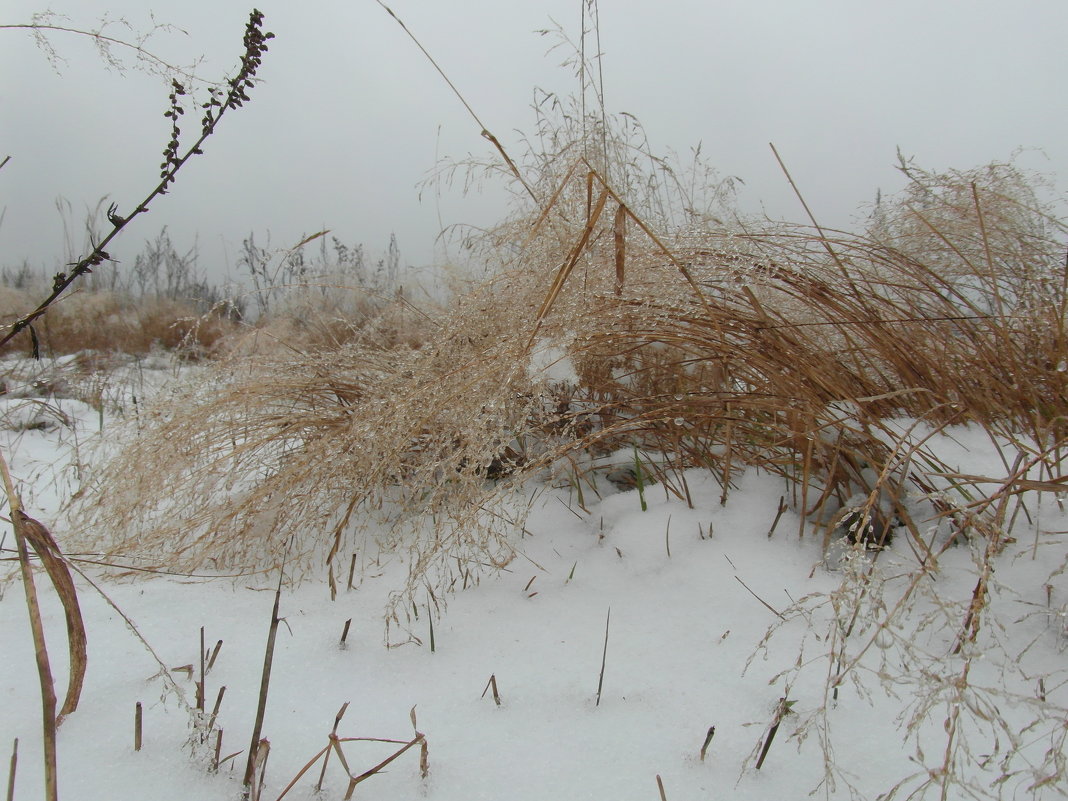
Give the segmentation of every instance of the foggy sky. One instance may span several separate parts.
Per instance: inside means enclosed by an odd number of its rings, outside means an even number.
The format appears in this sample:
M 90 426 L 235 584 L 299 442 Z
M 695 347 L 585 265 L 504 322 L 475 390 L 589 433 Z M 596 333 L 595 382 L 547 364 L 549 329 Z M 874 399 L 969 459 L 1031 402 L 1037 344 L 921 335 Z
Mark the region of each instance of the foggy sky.
M 738 201 L 743 210 L 800 221 L 804 214 L 767 146 L 773 141 L 822 224 L 845 228 L 860 205 L 899 188 L 896 149 L 931 169 L 968 168 L 1014 156 L 1025 167 L 1068 176 L 1067 3 L 1062 0 L 657 0 L 601 0 L 600 31 L 607 111 L 632 113 L 644 124 L 654 150 L 686 153 L 700 141 L 704 158 L 722 174 L 744 179 Z M 181 250 L 198 243 L 201 266 L 215 278 L 238 274 L 233 260 L 244 236 L 282 248 L 323 227 L 347 243 L 363 242 L 372 254 L 382 251 L 395 231 L 404 261 L 419 267 L 451 256 L 434 239 L 443 226 L 459 223 L 486 226 L 502 219 L 508 196 L 496 187 L 463 198 L 458 188 L 419 192 L 418 185 L 443 157 L 493 157 L 477 126 L 422 54 L 374 0 L 262 0 L 266 29 L 275 33 L 250 104 L 224 119 L 202 155 L 184 168 L 168 196 L 159 200 L 110 248 L 113 256 L 128 263 L 165 224 Z M 138 71 L 110 72 L 87 40 L 58 32 L 48 37 L 66 63 L 53 67 L 27 31 L 0 29 L 0 155 L 13 158 L 0 172 L 0 265 L 55 266 L 71 258 L 55 199 L 68 199 L 75 246 L 86 210 L 106 194 L 121 210 L 133 207 L 154 185 L 169 130 L 166 81 Z M 577 41 L 581 0 L 462 2 L 458 0 L 391 0 L 390 5 L 443 68 L 487 126 L 510 149 L 520 150 L 518 131 L 532 132 L 534 86 L 567 96 L 577 89 L 573 72 L 560 66 L 567 49 L 546 52 L 559 40 L 533 32 L 559 23 Z M 74 27 L 93 28 L 105 14 L 146 32 L 155 20 L 183 27 L 189 34 L 158 32 L 146 46 L 156 54 L 184 65 L 203 55 L 197 74 L 214 80 L 234 71 L 250 6 L 230 0 L 139 1 L 55 0 L 49 6 Z M 30 0 L 6 0 L 0 23 L 25 23 L 43 6 Z M 189 134 L 200 125 L 192 112 L 185 121 Z M 106 32 L 128 38 L 131 33 L 114 24 Z

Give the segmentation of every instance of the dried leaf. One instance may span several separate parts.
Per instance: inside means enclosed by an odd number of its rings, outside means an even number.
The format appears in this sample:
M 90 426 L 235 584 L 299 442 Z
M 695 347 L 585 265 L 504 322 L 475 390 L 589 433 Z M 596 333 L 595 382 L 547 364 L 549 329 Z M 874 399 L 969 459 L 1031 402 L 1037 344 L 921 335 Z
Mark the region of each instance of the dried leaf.
M 87 663 L 87 638 L 74 583 L 69 570 L 53 537 L 46 527 L 20 510 L 16 510 L 13 516 L 13 523 L 19 527 L 21 535 L 29 542 L 40 559 L 63 605 L 67 624 L 70 667 L 70 673 L 67 693 L 62 707 L 57 717 L 57 724 L 77 709 L 82 689 Z

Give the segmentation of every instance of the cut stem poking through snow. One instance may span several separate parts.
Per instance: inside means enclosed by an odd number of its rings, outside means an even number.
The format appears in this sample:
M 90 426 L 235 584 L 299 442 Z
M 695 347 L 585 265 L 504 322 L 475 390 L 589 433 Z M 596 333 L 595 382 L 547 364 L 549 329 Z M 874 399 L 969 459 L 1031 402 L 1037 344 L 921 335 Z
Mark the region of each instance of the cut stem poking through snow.
M 285 556 L 288 552 L 288 542 L 279 571 L 279 577 L 274 600 L 265 653 L 257 710 L 243 782 L 247 796 L 251 794 L 257 766 L 259 762 L 257 753 L 259 746 L 267 741 L 260 739 L 273 663 L 274 650 L 279 620 L 280 597 L 285 567 Z

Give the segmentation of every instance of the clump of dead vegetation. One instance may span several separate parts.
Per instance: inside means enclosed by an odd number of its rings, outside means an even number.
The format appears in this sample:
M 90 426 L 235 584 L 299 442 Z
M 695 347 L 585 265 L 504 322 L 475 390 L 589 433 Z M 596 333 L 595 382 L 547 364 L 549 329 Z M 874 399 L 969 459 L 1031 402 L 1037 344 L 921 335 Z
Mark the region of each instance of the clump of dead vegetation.
M 333 347 L 236 356 L 157 414 L 160 425 L 136 438 L 83 497 L 79 545 L 182 569 L 272 570 L 288 535 L 307 572 L 336 572 L 336 556 L 357 547 L 402 552 L 411 564 L 409 591 L 428 584 L 436 593 L 467 581 L 467 572 L 510 561 L 522 524 L 522 505 L 504 502 L 535 470 L 582 470 L 583 456 L 635 445 L 665 455 L 659 476 L 670 490 L 686 498 L 684 467 L 706 466 L 722 480 L 724 500 L 738 471 L 756 466 L 783 476 L 791 504 L 808 519 L 827 523 L 848 505 L 858 506 L 860 529 L 881 509 L 901 527 L 921 563 L 933 550 L 907 501 L 911 494 L 933 494 L 941 480 L 883 421 L 900 414 L 941 424 L 970 422 L 1026 435 L 1039 446 L 1027 461 L 1056 479 L 1053 455 L 1063 435 L 1065 289 L 1060 222 L 1041 206 L 1021 174 L 1007 165 L 941 177 L 906 166 L 914 188 L 879 207 L 867 234 L 855 235 L 732 217 L 721 184 L 700 205 L 662 160 L 650 171 L 634 121 L 609 130 L 602 118 L 565 116 L 552 150 L 528 155 L 539 170 L 525 184 L 532 200 L 479 244 L 493 276 L 442 311 L 415 312 L 406 304 L 388 307 L 356 337 Z M 563 381 L 549 363 L 567 365 Z M 401 310 L 408 333 L 397 334 Z
M 177 352 L 186 357 L 199 358 L 210 353 L 225 338 L 237 332 L 236 322 L 224 314 L 206 313 L 194 302 L 165 298 L 137 298 L 120 293 L 93 291 L 72 294 L 45 316 L 36 327 L 38 354 L 47 358 L 75 354 L 86 351 L 113 352 L 142 356 L 159 349 Z M 40 294 L 4 288 L 0 293 L 0 324 L 12 322 Z M 20 342 L 6 345 L 7 352 L 19 352 L 27 344 Z
M 729 184 L 695 163 L 693 184 L 669 160 L 653 157 L 634 119 L 614 120 L 544 98 L 535 145 L 514 162 L 488 131 L 503 160 L 488 169 L 514 176 L 521 201 L 513 215 L 476 244 L 488 276 L 441 308 L 417 308 L 401 293 L 345 306 L 326 284 L 277 298 L 285 323 L 261 327 L 186 387 L 143 415 L 115 459 L 82 487 L 66 547 L 101 554 L 108 563 L 181 571 L 224 571 L 325 577 L 333 593 L 351 552 L 404 559 L 410 571 L 387 617 L 401 626 L 417 591 L 437 604 L 483 571 L 504 568 L 519 554 L 530 487 L 559 480 L 597 492 L 589 476 L 605 453 L 632 450 L 637 479 L 647 468 L 670 494 L 689 501 L 685 470 L 702 466 L 719 479 L 725 504 L 740 472 L 758 468 L 783 479 L 783 508 L 797 510 L 803 533 L 841 534 L 854 545 L 842 591 L 824 599 L 802 599 L 790 611 L 801 618 L 830 605 L 827 695 L 832 698 L 897 615 L 909 611 L 953 542 L 969 544 L 977 578 L 971 598 L 939 608 L 955 642 L 949 655 L 923 655 L 925 676 L 951 675 L 952 682 L 924 685 L 917 720 L 929 718 L 934 699 L 953 702 L 942 764 L 922 769 L 914 796 L 938 788 L 945 798 L 965 757 L 960 708 L 972 700 L 970 670 L 983 648 L 996 562 L 1009 542 L 1024 492 L 1062 493 L 1068 480 L 1060 471 L 1068 390 L 1065 329 L 1068 283 L 1063 222 L 1041 203 L 1028 178 L 1009 164 L 937 175 L 904 162 L 905 194 L 876 207 L 868 230 L 859 234 L 740 218 L 729 206 Z M 960 476 L 923 447 L 930 433 L 961 422 L 983 427 L 1002 449 L 1004 476 Z M 893 535 L 909 563 L 904 589 L 893 598 L 874 565 Z M 877 631 L 858 644 L 854 625 L 877 600 Z M 14 323 L 17 330 L 34 325 L 67 285 L 57 281 L 54 298 Z M 1044 785 L 1064 785 L 1064 760 L 1049 756 Z M 1053 736 L 1043 688 L 1036 718 Z M 183 162 L 169 149 L 163 188 Z M 78 269 L 109 259 L 99 245 Z M 999 769 L 1010 776 L 1017 743 Z M 276 298 L 274 285 L 260 288 L 265 304 Z M 828 749 L 828 782 L 837 775 Z M 638 452 L 659 457 L 643 467 Z M 217 118 L 209 107 L 204 136 Z

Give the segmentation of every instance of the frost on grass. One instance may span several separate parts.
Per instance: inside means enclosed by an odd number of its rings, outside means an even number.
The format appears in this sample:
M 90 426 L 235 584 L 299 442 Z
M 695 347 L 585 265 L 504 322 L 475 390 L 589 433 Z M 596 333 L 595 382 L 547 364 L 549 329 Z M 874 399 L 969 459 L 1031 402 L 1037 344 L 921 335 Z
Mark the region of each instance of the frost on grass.
M 1066 718 L 1064 652 L 1067 646 L 1062 613 L 1049 600 L 1065 564 L 1054 568 L 1033 549 L 1037 543 L 1063 555 L 1064 537 L 1049 538 L 1039 521 L 1064 523 L 1064 512 L 1048 508 L 1029 524 L 1016 525 L 1017 538 L 1005 537 L 1005 551 L 994 554 L 979 530 L 948 537 L 946 519 L 930 528 L 931 542 L 942 541 L 935 558 L 918 562 L 902 549 L 871 551 L 858 543 L 840 553 L 835 568 L 843 577 L 837 589 L 799 598 L 767 634 L 754 655 L 789 662 L 790 652 L 775 644 L 783 631 L 806 631 L 794 664 L 772 679 L 805 700 L 794 709 L 799 715 L 790 736 L 799 744 L 813 736 L 824 756 L 824 776 L 818 789 L 829 795 L 842 788 L 855 797 L 863 781 L 863 766 L 843 764 L 836 751 L 847 738 L 871 738 L 884 758 L 901 762 L 896 783 L 883 789 L 880 799 L 963 798 L 1048 797 L 1068 790 L 1065 772 Z M 896 718 L 857 725 L 872 708 L 897 707 Z M 1034 513 L 1043 511 L 1043 501 L 1034 493 L 1016 500 Z M 969 431 L 962 438 L 975 441 L 977 432 Z M 998 561 L 995 580 L 990 560 Z
M 84 493 L 76 511 L 78 546 L 179 570 L 272 571 L 288 541 L 294 573 L 340 580 L 351 552 L 402 559 L 410 571 L 399 601 L 425 589 L 438 599 L 482 570 L 508 565 L 519 545 L 529 478 L 584 485 L 582 474 L 606 454 L 638 451 L 665 455 L 648 467 L 667 492 L 687 499 L 686 468 L 704 466 L 720 481 L 725 503 L 740 469 L 755 465 L 783 479 L 785 504 L 827 528 L 847 509 L 860 532 L 878 516 L 895 524 L 920 561 L 932 556 L 912 494 L 965 530 L 991 537 L 973 503 L 992 488 L 1011 498 L 1031 468 L 1034 480 L 1056 478 L 1068 377 L 1054 368 L 1063 358 L 1063 284 L 1008 280 L 1026 269 L 1054 275 L 1061 267 L 1060 224 L 1032 203 L 1014 173 L 931 177 L 922 210 L 908 197 L 884 207 L 868 235 L 852 236 L 728 217 L 719 183 L 703 206 L 665 161 L 644 158 L 638 129 L 604 130 L 604 120 L 555 128 L 543 119 L 540 141 L 554 145 L 517 161 L 532 174 L 529 203 L 475 244 L 488 278 L 458 293 L 446 310 L 425 313 L 418 337 L 364 335 L 314 352 L 292 347 L 259 354 L 238 349 L 182 395 L 171 397 Z M 999 477 L 961 476 L 932 457 L 922 440 L 893 421 L 904 415 L 933 429 L 968 420 L 1018 443 Z M 916 244 L 924 230 L 945 246 L 929 264 Z

